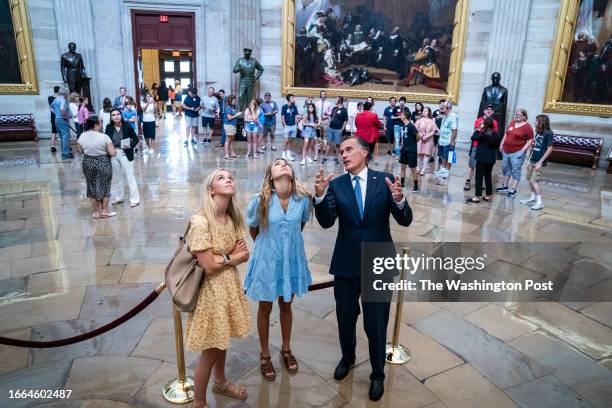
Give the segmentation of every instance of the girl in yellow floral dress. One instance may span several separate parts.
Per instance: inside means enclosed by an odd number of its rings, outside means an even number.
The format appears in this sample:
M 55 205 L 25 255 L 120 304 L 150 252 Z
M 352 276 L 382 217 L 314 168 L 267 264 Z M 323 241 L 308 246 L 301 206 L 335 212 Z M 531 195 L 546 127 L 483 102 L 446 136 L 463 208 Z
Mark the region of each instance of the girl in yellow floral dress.
M 195 310 L 189 314 L 186 329 L 186 346 L 188 350 L 201 352 L 201 356 L 195 369 L 195 399 L 193 407 L 208 407 L 206 400 L 206 391 L 211 374 L 214 370 L 214 379 L 213 392 L 242 400 L 247 398 L 245 387 L 231 383 L 225 377 L 225 360 L 231 337 L 245 337 L 251 329 L 251 315 L 236 266 L 248 260 L 249 255 L 247 246 L 244 240 L 246 233 L 243 217 L 234 202 L 235 186 L 233 176 L 228 170 L 218 169 L 209 175 L 204 184 L 202 207 L 190 219 L 191 224 L 186 238 L 186 242 L 192 254 L 197 257 L 199 263 L 205 270 L 205 276 Z

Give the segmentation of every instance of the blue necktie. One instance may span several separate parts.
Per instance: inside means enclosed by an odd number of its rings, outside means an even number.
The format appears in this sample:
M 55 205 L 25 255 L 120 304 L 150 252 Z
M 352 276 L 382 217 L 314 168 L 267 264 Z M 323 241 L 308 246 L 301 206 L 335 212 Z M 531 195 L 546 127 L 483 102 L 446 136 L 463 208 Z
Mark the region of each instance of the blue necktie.
M 363 209 L 362 195 L 360 183 L 360 179 L 359 175 L 354 177 L 355 183 L 354 190 L 356 198 L 358 208 L 360 215 L 361 218 L 363 218 L 364 208 Z

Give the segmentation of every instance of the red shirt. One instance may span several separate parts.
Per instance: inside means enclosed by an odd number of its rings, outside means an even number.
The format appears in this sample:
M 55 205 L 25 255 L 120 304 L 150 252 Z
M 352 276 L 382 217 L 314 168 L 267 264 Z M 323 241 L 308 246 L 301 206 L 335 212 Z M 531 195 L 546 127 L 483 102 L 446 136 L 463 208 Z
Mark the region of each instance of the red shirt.
M 382 126 L 381 122 L 378 118 L 378 114 L 368 111 L 358 112 L 355 118 L 356 136 L 361 138 L 368 143 L 373 143 L 377 141 L 379 137 L 379 130 Z
M 515 121 L 511 121 L 506 132 L 504 144 L 503 144 L 502 148 L 505 153 L 515 153 L 522 149 L 524 145 L 534 139 L 534 133 L 531 125 L 527 123 L 519 127 L 515 127 Z
M 478 118 L 477 118 L 474 124 L 474 128 L 475 130 L 479 128 L 484 123 L 485 117 L 483 116 Z M 497 121 L 493 118 L 493 125 L 494 131 L 497 135 L 498 131 L 498 125 Z M 475 147 L 478 145 L 478 141 L 473 141 L 471 145 Z

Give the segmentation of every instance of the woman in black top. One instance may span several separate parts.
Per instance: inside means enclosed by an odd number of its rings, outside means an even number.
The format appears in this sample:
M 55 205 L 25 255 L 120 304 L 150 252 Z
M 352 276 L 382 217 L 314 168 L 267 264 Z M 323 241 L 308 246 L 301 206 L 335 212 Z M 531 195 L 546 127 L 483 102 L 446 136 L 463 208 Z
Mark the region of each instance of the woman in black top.
M 475 196 L 467 199 L 467 203 L 479 203 L 482 195 L 483 179 L 486 187 L 486 194 L 482 199 L 487 202 L 491 201 L 491 196 L 493 191 L 492 182 L 492 170 L 497 158 L 497 150 L 499 146 L 498 136 L 494 130 L 493 119 L 490 117 L 485 119 L 483 123 L 479 128 L 475 130 L 471 138 L 472 141 L 478 141 L 475 157 L 476 159 L 476 175 Z
M 54 112 L 51 112 L 51 129 L 52 127 L 51 147 L 50 149 L 52 153 L 56 153 L 56 146 L 55 148 L 57 135 L 58 132 L 55 123 L 55 116 Z M 54 89 L 54 94 L 50 96 L 48 96 L 48 103 L 50 107 L 53 102 L 58 95 L 60 88 L 59 86 L 55 86 Z
M 139 139 L 133 127 L 123 119 L 121 112 L 117 109 L 111 110 L 111 122 L 106 127 L 105 132 L 110 138 L 114 146 L 117 150 L 117 154 L 111 160 L 113 171 L 113 184 L 111 191 L 112 204 L 117 204 L 124 201 L 124 187 L 125 181 L 127 181 L 130 198 L 130 203 L 132 207 L 139 205 L 140 198 L 135 176 L 133 163 L 134 157 L 134 149 L 139 143 Z
M 166 111 L 169 97 L 168 89 L 166 85 L 165 81 L 162 81 L 158 89 L 158 94 L 159 98 L 158 107 L 159 117 L 161 120 L 162 116 L 165 120 Z
M 411 119 L 413 123 L 416 123 L 417 120 L 421 118 L 424 107 L 424 106 L 421 102 L 417 102 L 416 104 L 415 102 L 415 108 L 411 115 Z

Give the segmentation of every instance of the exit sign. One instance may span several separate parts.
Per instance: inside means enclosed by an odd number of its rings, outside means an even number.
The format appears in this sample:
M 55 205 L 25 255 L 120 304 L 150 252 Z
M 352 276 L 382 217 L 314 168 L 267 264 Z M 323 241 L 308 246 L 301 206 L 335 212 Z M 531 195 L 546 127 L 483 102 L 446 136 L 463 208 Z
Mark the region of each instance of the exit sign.
M 160 15 L 159 18 L 160 22 L 168 22 L 168 16 L 166 15 Z

